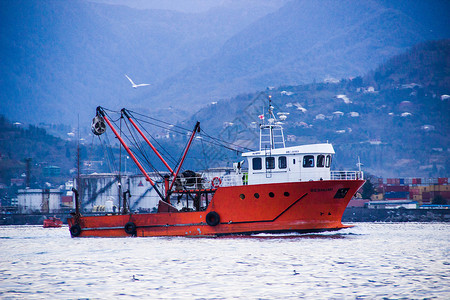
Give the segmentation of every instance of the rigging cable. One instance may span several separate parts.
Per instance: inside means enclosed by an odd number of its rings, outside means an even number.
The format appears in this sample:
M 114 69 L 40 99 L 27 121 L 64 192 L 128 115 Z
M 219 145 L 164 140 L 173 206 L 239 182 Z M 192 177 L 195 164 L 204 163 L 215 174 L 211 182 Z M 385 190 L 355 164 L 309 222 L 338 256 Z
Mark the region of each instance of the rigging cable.
M 169 125 L 169 128 L 152 122 L 137 118 L 132 114 L 133 112 L 127 110 L 133 117 L 139 125 L 154 142 L 166 153 L 165 158 L 175 164 L 175 168 L 180 164 L 182 157 L 182 153 L 177 160 L 156 140 L 140 122 L 148 124 L 185 136 L 186 131 L 192 132 L 180 126 L 171 124 L 167 122 L 163 121 L 135 112 L 134 113 L 138 115 L 157 122 Z M 238 153 L 244 152 L 237 149 L 241 148 L 248 151 L 255 151 L 255 150 L 235 144 L 227 142 L 218 138 L 213 137 L 202 129 L 203 137 L 206 137 L 207 139 L 202 138 L 201 141 L 203 154 L 206 160 L 204 145 L 204 142 L 213 145 L 224 148 L 228 150 L 235 151 Z M 149 156 L 136 139 L 132 131 L 126 121 L 125 123 L 132 138 L 132 140 L 126 135 L 124 134 L 125 138 L 135 147 L 136 151 L 130 150 L 142 160 L 146 162 L 151 169 L 162 178 L 163 177 L 150 161 Z M 119 112 L 102 108 L 104 112 L 117 128 L 117 122 L 123 118 L 122 113 L 120 111 L 121 116 L 115 120 L 112 119 L 106 111 L 117 113 Z M 121 122 L 120 124 L 120 131 L 122 136 Z M 183 129 L 183 132 L 179 131 Z M 186 142 L 185 149 L 186 148 L 187 144 Z
M 144 130 L 147 135 L 151 137 L 151 138 L 168 156 L 169 157 L 165 156 L 165 159 L 169 160 L 174 164 L 176 164 L 176 159 L 156 140 L 147 130 L 144 126 L 140 123 L 138 118 L 135 118 L 130 112 L 130 114 L 137 122 L 140 126 Z M 160 127 L 167 130 L 171 130 L 164 127 Z M 143 122 L 148 123 L 150 122 L 148 122 L 141 120 Z M 157 126 L 156 124 L 155 126 Z
M 111 163 L 111 160 L 115 161 L 114 160 L 114 156 L 112 155 L 111 154 L 109 150 L 108 152 L 108 146 L 104 144 L 104 143 L 100 136 L 98 136 L 98 138 L 107 161 L 109 169 L 112 173 L 115 173 L 115 171 L 113 167 L 115 163 Z M 105 139 L 108 140 L 108 144 L 109 142 L 109 140 L 105 131 Z M 112 156 L 112 158 L 110 157 Z
M 127 123 L 125 121 L 125 123 L 133 141 L 126 135 L 124 135 L 130 143 L 131 144 L 136 148 L 139 150 L 140 158 L 145 161 L 152 170 L 158 175 L 162 178 L 164 177 L 160 174 L 160 173 L 154 166 L 150 161 L 149 157 L 147 153 L 140 145 L 142 142 L 140 143 L 138 142 L 134 136 L 134 135 Z M 130 149 L 132 151 L 135 153 L 134 151 Z
M 190 130 L 182 127 L 181 126 L 172 124 L 152 117 L 146 116 L 142 114 L 136 112 L 136 114 L 155 121 L 168 125 L 169 127 L 170 128 L 166 127 L 148 121 L 142 120 L 141 121 L 148 124 L 180 134 L 184 135 L 186 130 L 190 132 Z M 216 142 L 209 141 L 205 141 L 205 142 L 219 146 L 227 149 L 233 151 L 237 151 L 237 147 L 248 151 L 256 151 L 253 149 L 234 144 L 218 138 L 213 137 L 206 132 L 202 129 L 200 130 L 206 135 L 204 136 Z M 181 132 L 170 127 L 174 127 L 183 130 L 183 132 Z M 154 140 L 162 147 L 148 132 L 149 131 L 145 130 L 147 134 L 149 134 L 152 138 Z M 233 146 L 236 148 L 229 147 Z M 226 146 L 226 145 L 230 145 L 230 146 Z M 238 152 L 242 152 L 244 151 L 240 151 Z M 126 110 L 129 112 L 131 111 Z
M 151 120 L 168 125 L 169 127 L 165 127 L 145 120 L 141 120 L 141 122 L 145 123 L 164 129 L 183 135 L 184 135 L 186 131 L 190 132 L 190 129 L 187 129 L 178 125 L 173 124 L 148 116 L 142 114 L 134 111 L 127 110 L 136 120 L 140 120 L 133 116 L 133 112 L 135 114 Z M 239 148 L 249 151 L 256 151 L 250 148 L 231 143 L 221 139 L 213 137 L 206 132 L 205 130 L 201 129 L 205 136 L 216 142 L 205 141 L 205 142 L 219 146 L 220 146 L 229 150 L 235 151 Z M 158 143 L 158 145 L 162 147 L 155 138 L 150 135 L 147 130 L 143 127 L 147 134 L 151 136 L 154 141 Z M 176 130 L 170 127 L 178 128 L 178 129 L 183 130 L 183 132 Z M 108 111 L 118 113 L 120 112 L 109 110 Z M 230 147 L 225 145 L 235 146 L 235 148 Z M 108 109 L 102 108 L 106 110 Z M 238 151 L 241 152 L 243 151 Z

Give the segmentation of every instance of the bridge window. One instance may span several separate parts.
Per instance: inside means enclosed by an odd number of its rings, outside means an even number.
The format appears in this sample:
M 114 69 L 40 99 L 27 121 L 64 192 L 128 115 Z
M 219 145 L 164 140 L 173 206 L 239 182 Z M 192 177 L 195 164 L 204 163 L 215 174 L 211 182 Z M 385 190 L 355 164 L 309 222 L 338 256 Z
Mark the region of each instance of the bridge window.
M 262 162 L 261 158 L 253 158 L 252 160 L 252 164 L 253 170 L 261 170 L 262 168 Z
M 324 167 L 325 163 L 325 156 L 323 155 L 318 155 L 317 158 L 317 167 Z
M 275 167 L 275 158 L 273 157 L 267 157 L 266 160 L 266 169 L 274 169 Z
M 328 155 L 326 156 L 325 167 L 330 168 L 331 164 L 331 155 Z
M 287 168 L 287 160 L 285 156 L 280 156 L 278 159 L 278 165 L 279 169 L 283 169 Z
M 312 155 L 307 155 L 303 157 L 303 167 L 306 168 L 314 167 L 314 156 Z

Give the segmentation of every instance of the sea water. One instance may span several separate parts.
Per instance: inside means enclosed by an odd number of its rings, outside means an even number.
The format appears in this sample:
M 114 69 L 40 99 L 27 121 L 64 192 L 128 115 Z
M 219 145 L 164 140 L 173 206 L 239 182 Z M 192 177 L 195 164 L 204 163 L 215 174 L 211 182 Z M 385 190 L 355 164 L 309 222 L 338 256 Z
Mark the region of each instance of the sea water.
M 152 238 L 71 238 L 67 227 L 45 229 L 39 226 L 0 226 L 0 299 L 77 299 L 81 298 L 98 299 L 116 298 L 155 299 L 358 299 L 450 299 L 450 223 L 356 223 L 354 227 L 336 232 L 316 234 L 301 234 L 236 236 L 213 238 L 162 237 Z

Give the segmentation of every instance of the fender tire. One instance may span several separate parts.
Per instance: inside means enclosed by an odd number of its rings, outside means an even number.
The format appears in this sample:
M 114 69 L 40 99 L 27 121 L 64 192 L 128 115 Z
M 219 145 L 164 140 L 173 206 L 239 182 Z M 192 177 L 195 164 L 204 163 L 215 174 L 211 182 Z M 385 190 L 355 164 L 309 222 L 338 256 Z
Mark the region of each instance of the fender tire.
M 136 233 L 136 227 L 135 223 L 131 222 L 127 222 L 124 227 L 125 232 L 128 234 L 135 235 Z
M 206 223 L 211 226 L 215 226 L 219 224 L 220 222 L 220 218 L 219 214 L 214 211 L 210 211 L 206 216 Z
M 80 235 L 82 230 L 81 229 L 80 225 L 79 224 L 75 224 L 70 227 L 70 233 L 72 237 L 76 237 Z

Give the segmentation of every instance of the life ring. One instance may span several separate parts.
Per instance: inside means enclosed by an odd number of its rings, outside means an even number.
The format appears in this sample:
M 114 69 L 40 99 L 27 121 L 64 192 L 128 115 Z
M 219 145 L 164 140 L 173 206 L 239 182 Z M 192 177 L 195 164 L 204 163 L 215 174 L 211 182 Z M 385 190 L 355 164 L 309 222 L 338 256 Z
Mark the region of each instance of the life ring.
M 215 226 L 219 224 L 220 222 L 220 218 L 219 214 L 214 211 L 210 211 L 206 216 L 206 223 L 211 226 Z
M 135 223 L 131 222 L 127 222 L 124 227 L 125 232 L 128 234 L 130 234 L 135 235 L 136 233 L 136 227 Z
M 75 224 L 70 227 L 70 233 L 72 237 L 76 237 L 80 235 L 82 230 L 81 229 L 80 225 L 79 224 Z
M 211 184 L 213 188 L 217 188 L 220 187 L 220 186 L 222 182 L 220 178 L 221 177 L 214 177 L 211 182 Z

